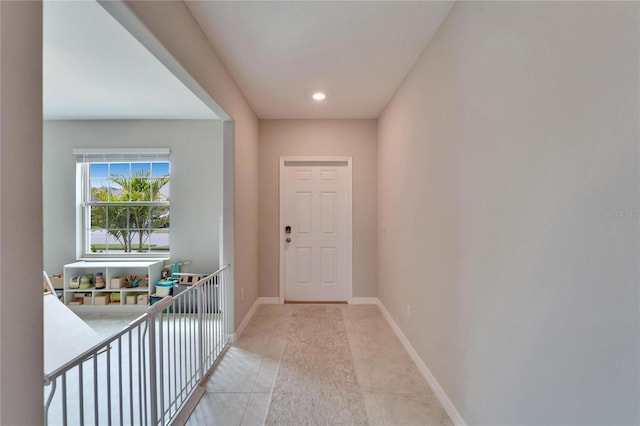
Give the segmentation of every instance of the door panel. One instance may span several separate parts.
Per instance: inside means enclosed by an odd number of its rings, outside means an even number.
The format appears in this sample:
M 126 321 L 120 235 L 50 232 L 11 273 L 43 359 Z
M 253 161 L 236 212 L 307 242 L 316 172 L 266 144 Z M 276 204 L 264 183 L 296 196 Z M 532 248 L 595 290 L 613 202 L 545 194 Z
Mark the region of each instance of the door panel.
M 296 285 L 310 285 L 312 282 L 312 247 L 296 247 L 296 252 L 295 261 L 297 266 L 296 269 Z
M 320 213 L 321 227 L 321 233 L 324 235 L 336 235 L 336 223 L 337 219 L 336 214 L 336 192 L 323 192 L 321 195 L 321 209 Z
M 297 192 L 295 195 L 296 202 L 294 214 L 295 216 L 295 230 L 298 235 L 312 235 L 312 194 L 309 192 Z
M 301 182 L 305 181 L 310 182 L 312 178 L 312 175 L 311 170 L 299 170 L 296 172 L 297 182 Z
M 337 174 L 335 170 L 322 170 L 321 173 L 321 178 L 323 182 L 335 182 L 337 178 Z
M 321 250 L 321 281 L 322 285 L 337 285 L 337 251 L 335 248 L 327 247 L 323 247 Z
M 288 301 L 347 301 L 347 276 L 346 235 L 347 229 L 346 192 L 346 167 L 331 165 L 289 165 L 284 168 L 284 194 L 280 194 L 285 198 L 283 217 L 285 226 L 292 226 L 291 234 L 284 234 L 292 240 L 284 245 L 285 296 Z

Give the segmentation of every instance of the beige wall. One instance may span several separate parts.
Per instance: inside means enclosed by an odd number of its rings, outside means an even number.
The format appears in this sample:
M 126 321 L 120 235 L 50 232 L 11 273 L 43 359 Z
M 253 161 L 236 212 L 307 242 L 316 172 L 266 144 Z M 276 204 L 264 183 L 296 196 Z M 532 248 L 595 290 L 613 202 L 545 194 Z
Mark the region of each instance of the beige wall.
M 376 205 L 377 175 L 376 120 L 260 120 L 259 192 L 260 196 L 260 261 L 259 265 L 260 277 L 260 297 L 279 297 L 279 156 L 351 156 L 353 160 L 353 297 L 373 297 L 377 295 L 376 282 Z
M 43 425 L 43 349 L 42 276 L 42 86 L 42 5 L 38 2 L 10 2 L 0 1 L 0 425 Z
M 234 300 L 235 325 L 237 327 L 258 297 L 258 121 L 255 114 L 239 89 L 210 45 L 184 3 L 180 1 L 126 1 L 128 7 L 211 97 L 233 118 L 235 125 L 234 154 L 234 185 L 235 189 L 234 212 L 234 273 L 235 277 Z M 244 288 L 245 299 L 241 300 L 240 291 Z
M 639 164 L 638 157 L 639 77 L 639 3 L 587 2 L 458 2 L 379 119 L 379 242 L 378 295 L 469 425 L 638 424 L 639 376 Z M 413 305 L 413 321 L 405 316 L 407 304 Z

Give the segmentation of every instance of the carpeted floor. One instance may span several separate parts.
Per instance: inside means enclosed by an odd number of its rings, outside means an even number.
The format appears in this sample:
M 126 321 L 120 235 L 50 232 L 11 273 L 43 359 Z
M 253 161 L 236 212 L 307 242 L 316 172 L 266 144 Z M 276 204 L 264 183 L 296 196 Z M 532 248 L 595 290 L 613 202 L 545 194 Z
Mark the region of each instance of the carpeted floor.
M 359 387 L 340 308 L 332 305 L 312 305 L 293 312 L 288 341 L 283 353 L 274 387 L 265 425 L 314 425 L 318 424 L 335 425 L 364 425 L 368 423 L 362 395 Z

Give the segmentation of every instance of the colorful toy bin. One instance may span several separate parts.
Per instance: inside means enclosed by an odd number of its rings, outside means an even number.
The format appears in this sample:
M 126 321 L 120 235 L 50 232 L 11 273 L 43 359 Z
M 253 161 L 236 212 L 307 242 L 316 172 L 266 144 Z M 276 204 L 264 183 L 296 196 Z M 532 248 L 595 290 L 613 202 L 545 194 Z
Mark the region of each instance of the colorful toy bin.
M 159 302 L 163 299 L 163 297 L 155 296 L 156 295 L 152 295 L 149 297 L 150 305 L 153 305 Z M 172 313 L 173 311 L 172 307 L 171 305 L 163 309 L 163 313 Z
M 160 297 L 164 297 L 169 295 L 174 284 L 175 283 L 171 280 L 161 280 L 156 282 L 155 286 L 156 290 L 155 294 Z

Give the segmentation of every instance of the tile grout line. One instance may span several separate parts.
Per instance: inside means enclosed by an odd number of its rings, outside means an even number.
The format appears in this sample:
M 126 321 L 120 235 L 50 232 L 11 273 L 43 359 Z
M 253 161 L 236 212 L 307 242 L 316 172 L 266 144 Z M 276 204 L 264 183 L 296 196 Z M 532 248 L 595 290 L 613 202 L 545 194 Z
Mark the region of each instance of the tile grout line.
M 271 383 L 269 394 L 269 399 L 262 417 L 262 426 L 264 426 L 266 422 L 269 410 L 272 400 L 273 396 L 273 392 L 282 360 L 282 352 L 279 357 L 278 362 L 275 373 L 273 379 Z M 266 351 L 269 351 L 274 338 L 272 333 Z M 257 380 L 257 376 L 253 386 L 249 401 L 251 401 L 251 397 L 254 393 L 253 391 L 255 388 Z M 258 372 L 258 377 L 264 362 L 265 356 L 263 356 L 261 362 L 260 368 Z M 282 320 L 283 315 L 281 313 L 278 317 L 278 320 Z M 243 421 L 246 414 L 246 407 L 245 412 L 242 419 L 241 426 Z M 286 332 L 285 336 L 289 334 Z M 288 337 L 287 340 L 288 343 Z M 285 346 L 286 349 L 286 343 Z
M 355 361 L 351 349 L 350 340 L 354 343 L 357 348 L 358 353 L 362 356 L 362 351 L 360 345 L 357 341 L 352 340 L 352 334 L 348 330 L 347 324 L 352 325 L 352 318 L 346 319 L 342 310 L 341 315 L 345 329 L 345 333 L 347 337 L 349 353 L 351 357 L 351 360 L 355 375 L 358 385 L 359 392 L 364 404 L 364 396 L 358 373 L 355 369 Z M 371 418 L 370 420 L 366 408 L 365 404 L 365 413 L 367 420 L 371 425 Z M 378 402 L 376 397 L 376 406 L 378 406 L 378 411 L 381 413 Z M 375 399 L 375 393 L 374 396 Z
M 248 399 L 238 426 L 242 425 L 246 416 L 248 407 L 252 399 L 253 392 L 255 388 L 256 384 L 264 363 L 265 356 L 261 354 L 260 364 L 257 371 L 256 376 L 253 382 L 249 395 Z M 266 346 L 265 351 L 267 351 L 271 343 L 273 337 L 272 334 L 269 341 Z M 249 320 L 247 324 L 247 328 L 254 320 L 253 316 L 250 321 Z
M 378 401 L 378 393 L 372 387 L 371 392 L 366 392 L 372 394 L 376 404 L 376 408 L 378 409 L 378 414 L 382 421 L 382 425 L 371 425 L 371 419 L 369 419 L 369 415 L 367 412 L 367 420 L 369 421 L 369 425 L 374 426 L 387 426 L 387 423 L 382 413 L 382 409 L 380 408 L 380 404 Z M 363 353 L 361 345 L 356 341 L 353 342 L 357 348 L 362 360 L 362 353 Z M 358 387 L 361 395 L 363 393 L 362 389 L 362 385 L 360 382 L 359 376 L 360 375 L 356 374 L 356 378 L 358 381 Z M 352 333 L 347 333 L 347 339 L 352 338 Z M 355 361 L 353 358 L 353 354 L 351 354 L 352 358 L 355 368 Z M 347 320 L 351 323 L 352 321 L 351 319 Z M 347 321 L 345 318 L 345 323 Z M 348 350 L 351 351 L 351 349 Z M 371 381 L 371 379 L 368 380 Z
M 275 376 L 271 386 L 271 389 L 269 393 L 269 401 L 267 404 L 266 409 L 263 416 L 262 425 L 264 426 L 266 422 L 269 410 L 273 397 L 273 392 L 275 387 L 275 383 L 280 367 L 280 363 L 279 361 Z
M 238 426 L 241 426 L 244 420 L 246 414 L 247 408 L 251 400 L 251 393 L 249 393 L 249 396 L 245 405 L 242 416 L 239 423 L 238 422 Z

